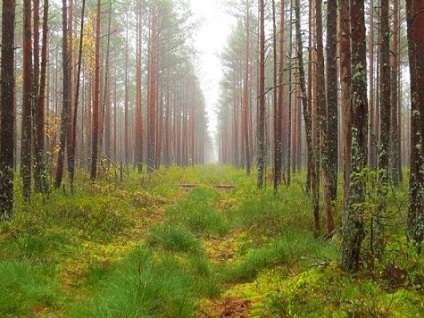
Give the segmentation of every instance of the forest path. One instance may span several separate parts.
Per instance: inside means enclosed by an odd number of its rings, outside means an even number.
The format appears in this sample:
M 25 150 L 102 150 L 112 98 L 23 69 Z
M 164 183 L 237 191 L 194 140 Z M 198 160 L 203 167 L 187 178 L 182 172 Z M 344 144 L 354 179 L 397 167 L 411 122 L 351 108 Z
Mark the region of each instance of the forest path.
M 122 196 L 123 199 L 130 201 L 133 206 L 131 216 L 132 225 L 128 228 L 121 232 L 116 234 L 110 241 L 98 241 L 88 238 L 80 242 L 81 246 L 76 253 L 71 254 L 60 262 L 58 266 L 60 287 L 67 302 L 65 308 L 52 309 L 52 308 L 36 306 L 33 310 L 34 317 L 53 317 L 66 316 L 66 312 L 74 306 L 85 303 L 97 295 L 96 287 L 106 276 L 109 271 L 122 261 L 126 259 L 145 238 L 146 234 L 153 225 L 158 224 L 164 219 L 165 210 L 167 206 L 175 203 L 186 195 L 186 191 L 180 190 L 174 193 L 172 197 L 166 198 L 156 197 L 143 190 L 140 190 L 128 195 L 125 190 L 111 195 Z M 128 202 L 123 202 L 122 206 L 125 207 Z

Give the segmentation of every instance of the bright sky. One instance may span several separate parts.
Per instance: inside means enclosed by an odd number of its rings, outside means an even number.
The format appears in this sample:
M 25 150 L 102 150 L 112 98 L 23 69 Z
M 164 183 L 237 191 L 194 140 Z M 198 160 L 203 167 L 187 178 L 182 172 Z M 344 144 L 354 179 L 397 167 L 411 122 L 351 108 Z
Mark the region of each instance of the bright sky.
M 198 52 L 198 64 L 199 76 L 206 101 L 206 105 L 209 119 L 209 129 L 212 135 L 215 136 L 217 129 L 216 108 L 219 96 L 219 83 L 222 73 L 222 68 L 219 56 L 226 45 L 228 37 L 231 31 L 231 24 L 233 20 L 226 12 L 224 4 L 224 0 L 190 0 L 192 11 L 196 19 L 200 20 L 201 24 L 195 35 L 195 45 Z

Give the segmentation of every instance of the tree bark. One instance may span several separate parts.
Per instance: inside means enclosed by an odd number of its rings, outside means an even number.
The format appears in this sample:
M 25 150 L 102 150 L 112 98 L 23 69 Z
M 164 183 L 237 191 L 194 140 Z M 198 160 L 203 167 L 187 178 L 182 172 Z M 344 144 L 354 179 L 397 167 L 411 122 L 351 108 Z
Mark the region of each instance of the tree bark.
M 47 54 L 48 34 L 49 2 L 48 0 L 44 0 L 43 23 L 42 30 L 43 34 L 42 39 L 41 60 L 40 79 L 37 102 L 35 114 L 34 129 L 35 130 L 34 141 L 35 164 L 34 171 L 35 188 L 36 192 L 47 193 L 49 190 L 49 185 L 45 161 L 45 108 L 47 73 Z
M 308 165 L 310 170 L 311 176 L 312 203 L 314 222 L 314 229 L 315 235 L 318 235 L 320 228 L 319 205 L 319 195 L 317 178 L 318 179 L 316 168 L 316 159 L 312 142 L 312 127 L 311 108 L 310 101 L 307 96 L 306 89 L 305 74 L 303 60 L 303 48 L 300 24 L 300 0 L 295 0 L 295 19 L 296 35 L 298 55 L 299 78 L 304 118 L 305 123 L 306 137 L 308 156 Z
M 399 145 L 400 127 L 399 123 L 400 115 L 400 100 L 398 92 L 399 88 L 399 44 L 399 0 L 393 0 L 393 15 L 392 52 L 390 60 L 391 74 L 390 78 L 391 84 L 390 88 L 391 98 L 390 123 L 390 158 L 389 162 L 390 166 L 390 180 L 394 186 L 398 186 L 400 182 L 400 178 L 401 170 Z
M 339 152 L 338 148 L 339 130 L 338 97 L 338 91 L 337 60 L 337 13 L 338 5 L 337 0 L 327 0 L 327 26 L 326 49 L 326 72 L 327 84 L 326 88 L 327 106 L 328 148 L 328 160 L 330 197 L 333 205 L 337 197 L 338 171 L 338 164 Z
M 151 15 L 151 28 L 150 51 L 149 79 L 148 116 L 148 136 L 147 155 L 147 159 L 148 171 L 151 172 L 154 170 L 155 162 L 155 136 L 156 114 L 157 91 L 158 61 L 158 14 L 157 9 L 154 4 Z M 184 124 L 186 122 L 184 116 Z
M 243 88 L 243 121 L 242 119 L 243 127 L 243 136 L 244 144 L 245 160 L 245 164 L 246 174 L 250 175 L 251 166 L 250 153 L 249 123 L 250 96 L 250 59 L 250 11 L 249 2 L 246 2 L 246 47 L 245 52 L 246 56 L 245 61 L 244 77 Z
M 262 188 L 264 184 L 266 157 L 265 132 L 265 5 L 264 0 L 259 0 L 259 12 L 260 18 L 259 27 L 260 31 L 259 42 L 259 74 L 258 107 L 258 171 L 258 175 L 257 184 L 258 188 Z
M 343 158 L 343 203 L 345 210 L 347 207 L 349 188 L 351 152 L 351 119 L 350 96 L 351 69 L 350 38 L 350 8 L 349 1 L 340 0 L 338 1 L 339 9 L 339 22 L 340 28 L 339 32 L 340 60 L 340 71 L 341 93 L 341 103 L 343 126 L 342 130 Z
M 384 226 L 383 221 L 385 217 L 386 203 L 386 199 L 389 183 L 389 162 L 390 140 L 390 110 L 391 106 L 390 93 L 390 58 L 389 54 L 390 46 L 389 11 L 389 0 L 380 0 L 380 35 L 379 37 L 381 41 L 380 46 L 380 81 L 379 79 L 380 87 L 380 133 L 378 163 L 378 188 L 379 204 L 377 214 L 372 216 L 372 227 L 371 250 L 377 257 L 381 257 L 384 247 Z
M 15 137 L 15 109 L 14 105 L 15 95 L 15 80 L 14 67 L 15 63 L 14 54 L 15 22 L 15 12 L 16 0 L 3 0 L 2 13 L 1 71 L 0 76 L 0 103 L 0 183 L 0 222 L 12 220 L 13 210 L 14 167 Z
M 64 164 L 65 152 L 66 146 L 67 134 L 69 123 L 69 117 L 70 91 L 70 80 L 69 76 L 70 72 L 70 63 L 68 53 L 68 37 L 67 0 L 62 0 L 62 57 L 63 79 L 63 101 L 61 117 L 60 137 L 59 144 L 59 149 L 57 163 L 57 168 L 55 180 L 55 187 L 56 189 L 60 188 L 63 176 Z
M 24 10 L 23 15 L 24 19 L 23 40 L 23 91 L 22 114 L 22 130 L 21 153 L 21 175 L 23 182 L 23 194 L 24 200 L 29 201 L 31 194 L 31 181 L 32 159 L 32 109 L 34 100 L 33 99 L 33 82 L 32 45 L 31 18 L 31 0 L 24 0 L 23 5 Z
M 364 12 L 364 0 L 351 0 L 351 6 L 350 15 L 352 23 L 351 26 L 351 54 L 352 76 L 351 86 L 352 136 L 351 162 L 350 183 L 347 206 L 343 213 L 342 237 L 341 250 L 341 265 L 344 270 L 353 271 L 357 271 L 359 267 L 361 245 L 364 235 L 364 223 L 365 181 L 357 176 L 361 174 L 367 165 L 368 147 L 368 131 L 367 127 L 368 121 L 367 78 L 366 47 L 366 34 Z
M 329 167 L 330 167 L 329 157 L 328 122 L 327 120 L 328 116 L 326 98 L 326 90 L 324 68 L 324 53 L 322 32 L 323 34 L 322 25 L 322 0 L 316 0 L 316 25 L 317 47 L 317 71 L 316 75 L 317 89 L 318 119 L 319 117 L 321 159 L 323 182 L 325 213 L 326 217 L 327 231 L 328 235 L 333 232 L 334 228 L 333 210 L 331 194 L 331 184 Z
M 76 88 L 74 102 L 72 126 L 72 134 L 71 143 L 68 148 L 69 156 L 68 154 L 69 165 L 69 177 L 70 181 L 71 193 L 75 192 L 74 186 L 75 172 L 75 164 L 76 142 L 76 138 L 78 111 L 79 96 L 80 84 L 80 78 L 82 61 L 82 57 L 84 34 L 84 24 L 85 4 L 85 0 L 82 0 L 81 18 L 80 25 L 79 46 L 78 59 L 76 81 Z
M 93 129 L 92 136 L 92 147 L 91 168 L 90 177 L 93 182 L 97 176 L 97 164 L 99 153 L 99 128 L 100 122 L 99 118 L 100 98 L 100 39 L 101 17 L 101 0 L 97 0 L 96 27 L 95 52 L 95 63 L 94 86 L 93 111 L 93 121 L 92 125 Z
M 410 199 L 408 215 L 408 236 L 419 252 L 421 251 L 424 238 L 424 137 L 424 62 L 423 58 L 424 52 L 424 0 L 406 0 L 407 16 L 407 31 L 409 55 L 411 91 L 411 142 L 410 165 Z

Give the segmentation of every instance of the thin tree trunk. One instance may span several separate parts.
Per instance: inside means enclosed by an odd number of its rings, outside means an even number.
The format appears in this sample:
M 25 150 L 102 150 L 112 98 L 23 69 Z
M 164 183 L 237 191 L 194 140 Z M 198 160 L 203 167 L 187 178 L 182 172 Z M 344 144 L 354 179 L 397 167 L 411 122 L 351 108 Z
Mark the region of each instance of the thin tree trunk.
M 329 167 L 330 167 L 328 132 L 328 123 L 327 119 L 328 117 L 325 91 L 326 93 L 324 67 L 324 58 L 322 22 L 322 0 L 316 0 L 316 19 L 317 51 L 317 72 L 316 76 L 317 84 L 317 102 L 320 133 L 321 148 L 321 158 L 323 181 L 325 211 L 326 215 L 327 231 L 328 235 L 332 233 L 334 229 L 333 209 L 331 195 L 331 184 Z
M 97 176 L 97 164 L 99 153 L 98 149 L 99 145 L 99 126 L 100 122 L 99 119 L 100 97 L 100 38 L 101 16 L 101 0 L 97 0 L 96 27 L 95 52 L 95 63 L 94 86 L 93 111 L 92 136 L 92 149 L 91 166 L 90 177 L 93 182 Z
M 55 182 L 55 187 L 56 189 L 60 188 L 62 181 L 63 175 L 65 154 L 67 135 L 69 123 L 69 119 L 70 89 L 70 80 L 69 76 L 70 72 L 70 62 L 68 54 L 68 35 L 67 0 L 63 0 L 62 3 L 62 57 L 63 79 L 63 103 L 61 117 L 60 137 L 59 144 L 59 149 L 57 163 L 57 168 Z
M 293 75 L 293 17 L 293 0 L 290 0 L 290 10 L 289 33 L 289 53 L 288 72 L 289 70 L 288 84 L 289 94 L 288 99 L 287 124 L 287 165 L 286 169 L 287 179 L 287 186 L 291 185 L 291 166 L 292 136 L 292 121 L 293 89 L 293 85 L 292 81 Z M 307 173 L 306 192 L 309 193 L 310 191 L 310 185 L 309 178 L 310 174 L 308 165 L 307 169 Z
M 400 171 L 401 167 L 400 163 L 399 138 L 399 131 L 401 126 L 399 125 L 400 111 L 400 99 L 398 94 L 399 86 L 399 43 L 399 0 L 393 0 L 393 20 L 392 51 L 390 60 L 391 70 L 391 78 L 390 76 L 391 86 L 390 90 L 391 96 L 390 125 L 390 178 L 393 185 L 398 186 L 400 182 Z
M 264 0 L 259 0 L 259 13 L 260 18 L 259 27 L 260 34 L 259 39 L 259 69 L 258 112 L 258 175 L 257 184 L 258 188 L 263 188 L 265 176 L 266 154 L 265 127 L 265 5 Z
M 14 103 L 15 97 L 14 51 L 15 25 L 15 0 L 3 0 L 2 13 L 1 71 L 0 76 L 0 137 L 0 175 L 2 176 L 0 179 L 0 221 L 11 221 L 13 213 L 14 164 L 15 142 L 15 107 Z
M 327 29 L 326 52 L 326 60 L 327 84 L 326 89 L 327 95 L 327 112 L 328 146 L 328 161 L 329 177 L 330 197 L 333 205 L 337 197 L 338 171 L 338 153 L 339 125 L 338 102 L 338 97 L 337 54 L 337 0 L 327 0 Z
M 155 133 L 156 117 L 157 87 L 158 65 L 157 67 L 158 59 L 158 14 L 157 9 L 154 5 L 151 15 L 151 37 L 149 77 L 149 94 L 148 101 L 149 99 L 148 114 L 148 140 L 147 159 L 148 171 L 151 172 L 153 171 L 155 164 Z M 184 125 L 186 121 L 184 116 Z
M 243 92 L 243 129 L 244 145 L 246 174 L 250 175 L 251 166 L 250 155 L 250 150 L 249 127 L 249 112 L 250 98 L 249 94 L 250 90 L 250 80 L 249 82 L 250 74 L 250 66 L 249 68 L 250 61 L 250 13 L 249 2 L 247 2 L 246 6 L 246 49 L 245 54 L 246 54 L 244 75 Z
M 35 132 L 34 138 L 35 150 L 34 148 L 36 164 L 34 168 L 35 190 L 38 192 L 45 193 L 49 192 L 49 183 L 46 169 L 45 154 L 45 109 L 47 73 L 47 58 L 48 32 L 49 2 L 48 0 L 44 0 L 43 23 L 42 29 L 43 33 L 42 39 L 41 62 L 39 92 L 35 114 L 34 128 Z
M 308 156 L 308 165 L 310 168 L 311 176 L 312 201 L 314 221 L 314 231 L 316 236 L 320 230 L 319 203 L 319 198 L 317 177 L 316 170 L 316 162 L 312 142 L 312 128 L 311 111 L 310 100 L 307 98 L 304 66 L 303 61 L 303 45 L 300 26 L 300 0 L 295 0 L 295 16 L 296 24 L 295 22 L 298 54 L 299 80 L 300 82 L 301 96 L 305 125 Z
M 274 157 L 274 167 L 273 183 L 274 191 L 277 192 L 279 185 L 281 181 L 281 150 L 280 152 L 281 144 L 281 119 L 279 116 L 280 112 L 278 100 L 278 89 L 277 66 L 278 61 L 277 58 L 277 32 L 276 15 L 276 11 L 275 0 L 272 0 L 272 8 L 273 30 L 273 87 L 274 85 L 273 94 L 273 110 L 274 114 L 273 123 L 273 127 L 274 137 L 273 142 L 274 149 L 273 153 Z
M 341 103 L 343 126 L 342 130 L 343 158 L 343 195 L 344 209 L 347 208 L 349 188 L 350 178 L 351 139 L 351 118 L 350 95 L 351 69 L 350 38 L 350 26 L 349 5 L 349 1 L 342 0 L 338 0 L 339 10 L 339 22 L 340 28 L 339 32 L 340 58 L 340 71 L 341 93 Z
M 23 51 L 23 91 L 22 114 L 22 130 L 21 153 L 21 175 L 23 182 L 23 196 L 26 201 L 30 200 L 31 192 L 32 148 L 32 116 L 33 98 L 32 94 L 33 90 L 32 84 L 33 78 L 32 49 L 31 18 L 31 0 L 24 0 L 23 4 L 24 6 Z
M 389 12 L 389 0 L 381 0 L 380 5 L 380 35 L 379 37 L 381 41 L 380 46 L 380 81 L 379 79 L 380 87 L 380 125 L 379 156 L 378 167 L 379 171 L 378 186 L 379 204 L 377 214 L 372 216 L 372 227 L 371 250 L 377 257 L 381 257 L 384 249 L 384 226 L 383 221 L 385 217 L 386 204 L 386 199 L 389 183 L 389 162 L 390 140 L 390 110 L 391 106 L 390 93 L 390 59 L 389 55 L 390 43 Z
M 374 0 L 370 0 L 370 26 L 369 49 L 370 71 L 370 82 L 369 84 L 370 88 L 369 113 L 370 111 L 369 130 L 369 159 L 370 167 L 374 170 L 377 166 L 377 152 L 376 154 L 377 145 L 376 136 L 377 138 L 376 115 L 377 105 L 375 95 L 376 95 L 375 90 L 375 51 L 374 47 L 375 43 L 375 16 L 374 12 L 375 8 L 375 4 Z
M 85 0 L 82 0 L 81 18 L 80 25 L 80 33 L 79 44 L 78 59 L 77 70 L 76 83 L 76 87 L 74 103 L 72 127 L 72 134 L 71 143 L 68 147 L 68 151 L 69 153 L 68 157 L 69 161 L 69 177 L 70 181 L 71 193 L 75 192 L 74 186 L 75 172 L 75 161 L 76 139 L 77 124 L 78 112 L 78 107 L 80 84 L 80 77 L 81 71 L 82 57 L 84 34 L 84 24 L 85 4 Z

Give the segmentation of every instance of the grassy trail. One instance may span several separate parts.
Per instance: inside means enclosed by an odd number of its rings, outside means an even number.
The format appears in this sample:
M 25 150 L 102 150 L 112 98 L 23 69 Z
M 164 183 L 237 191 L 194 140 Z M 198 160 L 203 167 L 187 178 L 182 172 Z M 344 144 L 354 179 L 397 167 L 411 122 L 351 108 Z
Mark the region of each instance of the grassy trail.
M 347 275 L 338 268 L 338 238 L 328 241 L 313 237 L 309 198 L 302 192 L 302 176 L 295 177 L 290 188 L 282 187 L 277 195 L 270 189 L 258 190 L 252 177 L 247 177 L 242 170 L 216 166 L 203 166 L 194 168 L 162 170 L 150 176 L 130 175 L 124 183 L 107 181 L 82 186 L 75 197 L 54 192 L 50 198 L 36 198 L 29 204 L 18 203 L 14 222 L 0 225 L 0 317 L 182 317 L 322 317 L 332 315 L 336 317 L 406 317 L 421 316 L 424 312 L 420 280 L 424 282 L 424 258 L 409 254 L 401 240 L 393 240 L 387 257 L 372 271 L 366 269 L 356 276 Z M 216 188 L 220 184 L 233 184 L 235 188 L 227 191 Z M 180 183 L 197 185 L 189 190 L 180 189 Z

